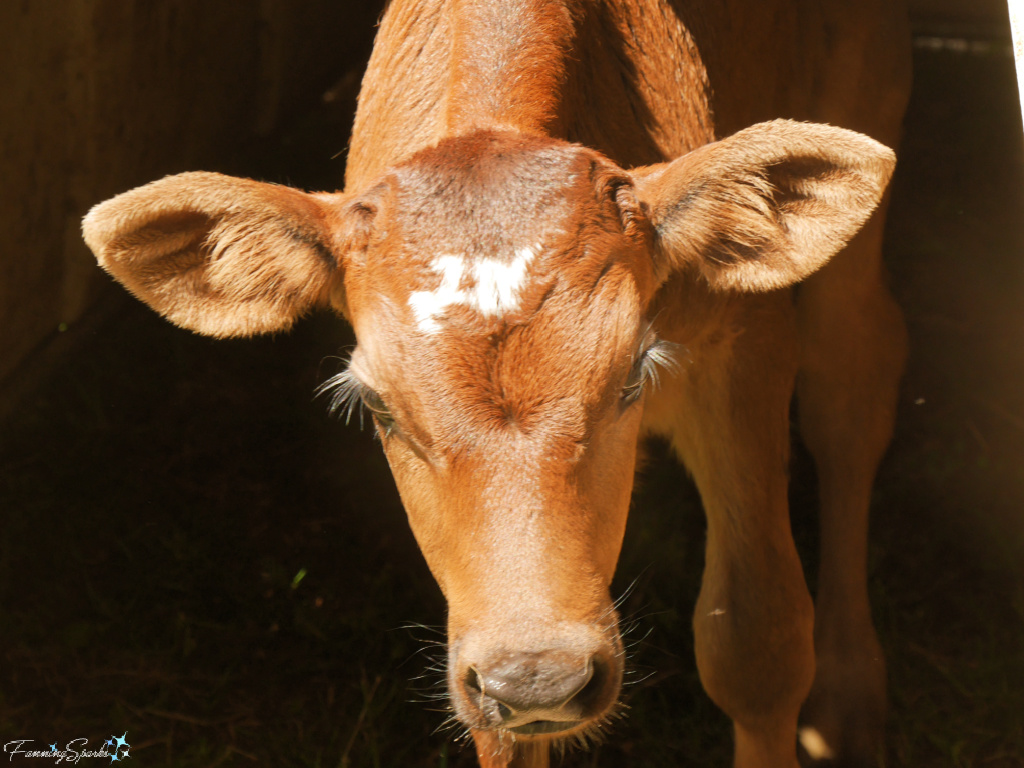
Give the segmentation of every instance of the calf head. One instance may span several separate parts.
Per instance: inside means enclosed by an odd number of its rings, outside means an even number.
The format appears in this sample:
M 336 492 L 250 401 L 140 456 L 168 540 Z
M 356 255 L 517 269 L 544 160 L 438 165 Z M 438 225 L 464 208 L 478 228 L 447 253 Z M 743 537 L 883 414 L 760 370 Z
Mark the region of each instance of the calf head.
M 626 524 L 642 403 L 671 352 L 646 314 L 660 285 L 673 276 L 704 282 L 717 291 L 765 291 L 789 285 L 816 270 L 852 236 L 878 202 L 893 166 L 892 153 L 864 136 L 825 126 L 778 122 L 759 125 L 663 165 L 625 171 L 590 149 L 547 138 L 487 131 L 445 140 L 400 163 L 367 189 L 324 195 L 206 173 L 176 175 L 124 194 L 94 208 L 84 221 L 85 238 L 105 269 L 172 321 L 202 333 L 229 336 L 281 330 L 311 308 L 332 305 L 352 322 L 358 342 L 347 370 L 326 385 L 336 407 L 347 411 L 364 406 L 372 415 L 417 540 L 449 603 L 449 691 L 456 716 L 471 729 L 543 738 L 579 735 L 608 718 L 618 694 L 624 660 L 609 590 Z

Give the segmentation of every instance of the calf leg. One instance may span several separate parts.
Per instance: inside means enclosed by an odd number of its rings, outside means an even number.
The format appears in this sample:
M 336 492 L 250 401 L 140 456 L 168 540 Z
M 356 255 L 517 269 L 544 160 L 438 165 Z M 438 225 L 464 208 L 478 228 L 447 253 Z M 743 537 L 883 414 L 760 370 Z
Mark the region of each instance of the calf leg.
M 821 560 L 817 598 L 815 636 L 817 672 L 812 692 L 805 708 L 801 740 L 812 758 L 834 758 L 840 765 L 874 766 L 883 743 L 886 677 L 884 659 L 871 618 L 866 575 L 869 503 L 876 469 L 891 437 L 897 391 L 905 356 L 906 334 L 900 312 L 885 286 L 880 259 L 884 206 L 842 254 L 800 288 L 798 307 L 801 341 L 801 369 L 798 382 L 800 424 L 803 437 L 817 464 L 821 496 Z
M 736 768 L 793 768 L 796 764 L 796 730 L 799 711 L 814 678 L 813 609 L 790 531 L 788 507 L 789 406 L 796 372 L 796 337 L 790 296 L 786 292 L 742 299 L 730 314 L 742 333 L 690 350 L 691 361 L 650 401 L 651 430 L 667 433 L 697 482 L 707 515 L 706 566 L 694 618 L 697 665 L 707 694 L 734 720 Z

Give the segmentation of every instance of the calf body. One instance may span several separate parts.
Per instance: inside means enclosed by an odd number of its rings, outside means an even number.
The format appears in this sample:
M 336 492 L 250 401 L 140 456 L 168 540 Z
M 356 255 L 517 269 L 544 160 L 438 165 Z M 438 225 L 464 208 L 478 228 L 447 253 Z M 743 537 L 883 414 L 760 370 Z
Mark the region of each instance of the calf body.
M 698 668 L 707 693 L 734 720 L 737 766 L 795 766 L 798 728 L 810 756 L 869 763 L 881 745 L 886 675 L 866 596 L 867 511 L 875 468 L 888 441 L 905 344 L 901 318 L 882 282 L 880 205 L 893 163 L 892 152 L 866 135 L 805 120 L 854 128 L 892 146 L 898 137 L 908 69 L 899 16 L 873 1 L 850 8 L 831 2 L 585 2 L 393 0 L 384 16 L 360 98 L 344 193 L 314 194 L 212 174 L 171 176 L 98 205 L 85 220 L 85 237 L 105 268 L 175 323 L 218 336 L 277 331 L 311 308 L 331 305 L 353 324 L 358 342 L 348 369 L 329 385 L 338 407 L 371 410 L 417 540 L 449 603 L 449 689 L 453 712 L 473 734 L 482 766 L 546 766 L 549 742 L 595 733 L 615 712 L 624 656 L 609 592 L 629 508 L 637 441 L 647 432 L 666 436 L 697 482 L 708 518 L 707 563 L 694 620 Z M 799 388 L 801 426 L 821 474 L 823 553 L 816 618 L 790 534 L 787 503 L 788 413 L 794 387 Z M 796 302 L 788 287 L 803 280 Z

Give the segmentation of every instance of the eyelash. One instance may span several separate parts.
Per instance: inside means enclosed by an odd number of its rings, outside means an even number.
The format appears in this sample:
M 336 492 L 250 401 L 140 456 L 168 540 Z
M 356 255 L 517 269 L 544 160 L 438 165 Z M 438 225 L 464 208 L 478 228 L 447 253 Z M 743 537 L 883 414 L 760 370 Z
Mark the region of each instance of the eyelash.
M 326 395 L 329 399 L 328 410 L 331 415 L 344 414 L 346 426 L 350 421 L 354 412 L 359 411 L 361 429 L 364 425 L 363 418 L 364 409 L 370 412 L 386 437 L 390 435 L 394 426 L 394 420 L 386 405 L 378 394 L 363 383 L 349 368 L 327 380 L 316 389 L 315 396 Z
M 659 372 L 663 370 L 675 373 L 679 365 L 674 357 L 679 345 L 663 340 L 657 340 L 646 349 L 634 364 L 621 395 L 624 405 L 631 405 L 638 400 L 648 382 L 656 389 L 659 384 Z

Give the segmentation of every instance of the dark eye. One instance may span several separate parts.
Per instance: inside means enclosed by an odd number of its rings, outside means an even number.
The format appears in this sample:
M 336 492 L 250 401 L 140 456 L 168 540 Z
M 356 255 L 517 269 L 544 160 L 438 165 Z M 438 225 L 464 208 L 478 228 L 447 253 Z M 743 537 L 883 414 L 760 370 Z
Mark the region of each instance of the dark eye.
M 642 366 L 639 361 L 634 366 L 621 393 L 621 399 L 624 405 L 628 405 L 633 403 L 639 399 L 643 392 L 643 388 L 645 381 Z
M 638 357 L 631 370 L 621 393 L 621 402 L 626 406 L 633 404 L 640 398 L 649 381 L 654 388 L 658 386 L 660 371 L 665 370 L 673 371 L 677 368 L 674 354 L 678 345 L 661 340 L 656 340 L 648 346 Z
M 362 403 L 372 415 L 386 435 L 390 434 L 395 422 L 393 416 L 381 397 L 374 391 L 365 387 L 361 394 Z

